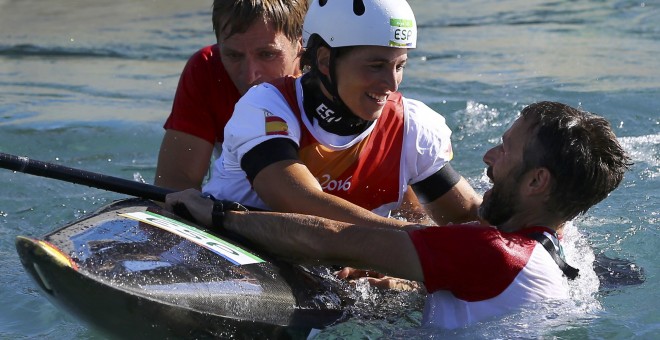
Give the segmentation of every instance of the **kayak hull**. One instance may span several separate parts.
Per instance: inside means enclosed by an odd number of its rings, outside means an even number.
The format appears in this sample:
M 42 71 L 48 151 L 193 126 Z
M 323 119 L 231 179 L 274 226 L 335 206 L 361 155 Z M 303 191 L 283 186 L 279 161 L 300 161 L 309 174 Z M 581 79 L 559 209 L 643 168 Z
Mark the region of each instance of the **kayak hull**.
M 109 335 L 126 338 L 304 338 L 314 329 L 320 329 L 342 318 L 343 306 L 339 285 L 321 270 L 292 265 L 257 253 L 237 242 L 180 219 L 150 201 L 138 199 L 127 199 L 115 202 L 90 215 L 39 238 L 17 237 L 16 245 L 22 264 L 47 298 L 55 305 L 75 316 L 88 325 Z M 155 220 L 161 221 L 165 226 L 157 226 Z

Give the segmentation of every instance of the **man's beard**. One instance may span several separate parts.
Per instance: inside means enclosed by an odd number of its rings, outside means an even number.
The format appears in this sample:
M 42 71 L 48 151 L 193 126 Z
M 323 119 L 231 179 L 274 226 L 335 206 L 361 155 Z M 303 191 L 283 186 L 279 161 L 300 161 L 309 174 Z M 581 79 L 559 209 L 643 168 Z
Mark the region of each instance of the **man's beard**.
M 507 222 L 515 214 L 518 204 L 518 200 L 515 189 L 517 187 L 516 183 L 519 178 L 505 181 L 508 183 L 503 183 L 498 186 L 494 185 L 490 192 L 489 196 L 484 197 L 484 200 L 479 208 L 479 216 L 483 219 L 487 221 L 492 225 L 499 226 Z M 498 189 L 499 186 L 502 190 Z

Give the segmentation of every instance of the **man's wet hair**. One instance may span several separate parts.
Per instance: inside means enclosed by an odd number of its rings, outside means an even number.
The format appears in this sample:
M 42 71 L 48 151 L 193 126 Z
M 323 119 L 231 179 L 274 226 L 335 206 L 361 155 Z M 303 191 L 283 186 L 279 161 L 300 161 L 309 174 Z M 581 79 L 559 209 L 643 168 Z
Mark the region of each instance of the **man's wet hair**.
M 213 6 L 212 17 L 213 29 L 219 42 L 221 35 L 225 39 L 235 34 L 246 32 L 252 24 L 259 20 L 263 20 L 272 25 L 275 30 L 282 33 L 292 42 L 296 41 L 302 37 L 302 31 L 305 15 L 309 7 L 308 0 L 213 0 Z
M 523 151 L 523 171 L 539 167 L 547 168 L 552 175 L 553 180 L 548 205 L 548 209 L 556 212 L 568 220 L 586 212 L 589 208 L 606 198 L 622 181 L 625 173 L 632 165 L 631 159 L 620 145 L 608 121 L 602 117 L 561 103 L 544 101 L 530 105 L 522 110 L 521 117 L 532 131 Z

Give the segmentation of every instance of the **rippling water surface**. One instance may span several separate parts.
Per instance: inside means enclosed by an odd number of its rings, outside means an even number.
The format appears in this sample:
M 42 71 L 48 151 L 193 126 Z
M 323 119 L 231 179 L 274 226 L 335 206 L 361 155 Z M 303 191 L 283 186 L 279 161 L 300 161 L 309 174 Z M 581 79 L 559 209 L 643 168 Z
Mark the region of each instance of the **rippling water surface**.
M 445 116 L 454 133 L 455 165 L 480 193 L 489 186 L 483 174 L 482 154 L 494 144 L 524 106 L 539 100 L 561 101 L 606 116 L 636 163 L 618 190 L 568 227 L 567 246 L 569 261 L 580 265 L 583 275 L 572 287 L 573 300 L 563 305 L 543 304 L 536 309 L 452 332 L 418 328 L 422 314 L 407 303 L 384 305 L 381 319 L 359 318 L 320 333 L 321 338 L 353 337 L 418 338 L 660 338 L 660 287 L 658 278 L 660 162 L 660 3 L 606 0 L 594 1 L 450 1 L 410 0 L 420 27 L 418 48 L 411 53 L 401 90 L 409 97 L 421 99 Z M 0 0 L 0 151 L 125 178 L 153 181 L 158 147 L 163 134 L 161 126 L 168 113 L 180 71 L 188 57 L 200 47 L 213 42 L 210 19 L 211 1 L 121 0 Z M 103 337 L 50 304 L 42 297 L 21 267 L 13 243 L 17 235 L 38 236 L 122 196 L 113 193 L 2 170 L 0 176 L 0 267 L 4 269 L 0 281 L 0 338 L 94 339 Z M 628 259 L 644 269 L 646 280 L 642 285 L 603 286 L 590 268 L 595 255 L 602 253 L 610 257 Z M 360 286 L 355 291 L 366 299 L 365 305 L 378 304 L 381 296 Z M 397 307 L 403 307 L 406 313 L 397 313 Z

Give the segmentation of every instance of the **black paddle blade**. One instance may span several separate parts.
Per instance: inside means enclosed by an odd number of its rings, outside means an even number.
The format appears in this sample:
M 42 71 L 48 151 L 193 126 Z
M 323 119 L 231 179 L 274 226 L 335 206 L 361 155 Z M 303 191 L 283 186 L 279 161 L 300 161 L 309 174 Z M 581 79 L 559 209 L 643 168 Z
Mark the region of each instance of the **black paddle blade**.
M 593 266 L 601 284 L 601 290 L 613 290 L 623 286 L 638 285 L 645 282 L 645 274 L 643 268 L 628 260 L 624 259 L 607 257 L 603 254 L 596 254 Z

